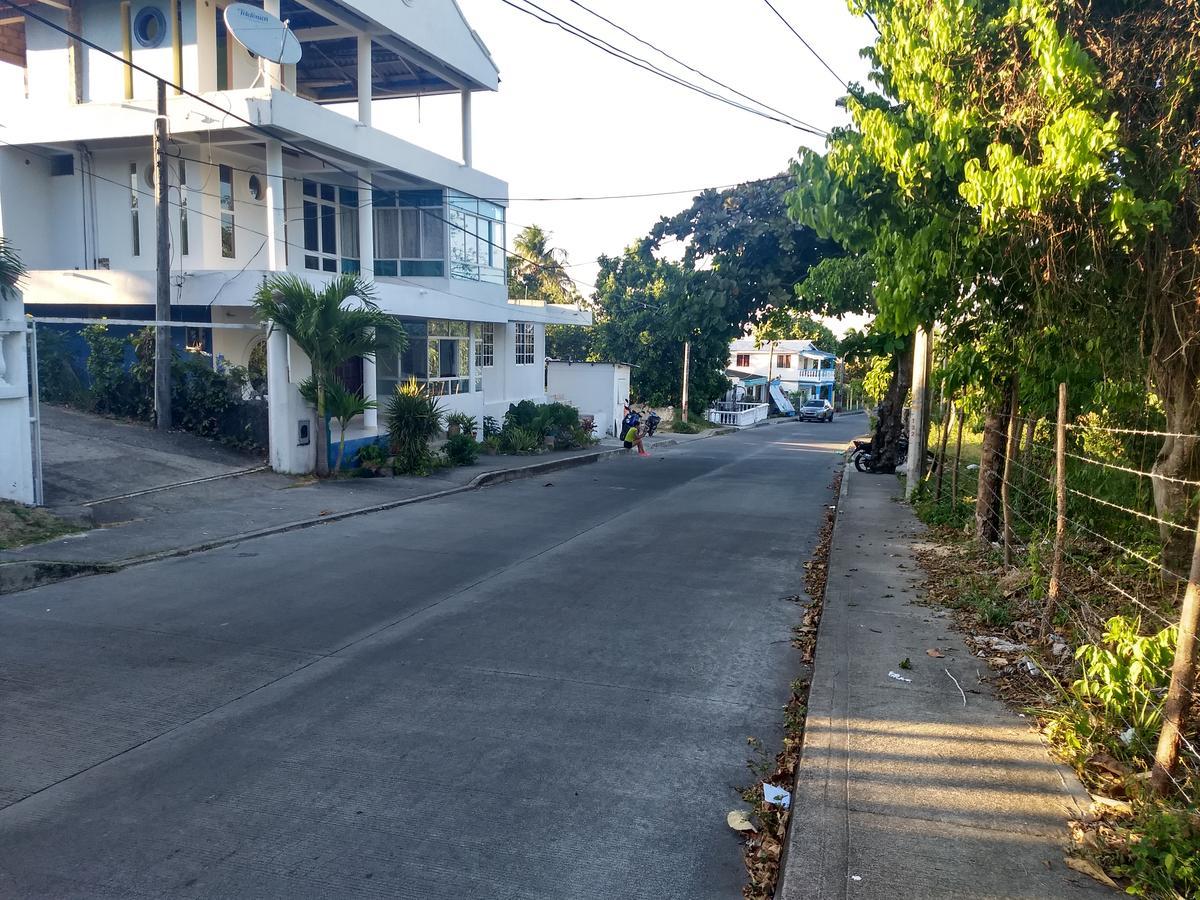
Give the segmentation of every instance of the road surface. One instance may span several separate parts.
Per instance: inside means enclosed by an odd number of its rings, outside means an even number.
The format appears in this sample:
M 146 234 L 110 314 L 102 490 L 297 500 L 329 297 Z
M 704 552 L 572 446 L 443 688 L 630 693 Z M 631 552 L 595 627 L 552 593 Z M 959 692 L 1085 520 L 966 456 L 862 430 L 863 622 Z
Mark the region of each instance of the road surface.
M 646 459 L 630 457 L 2 598 L 0 617 L 0 897 L 393 897 L 427 900 L 567 898 L 733 898 L 744 882 L 739 843 L 724 821 L 748 775 L 748 735 L 777 745 L 782 708 L 798 662 L 787 638 L 802 609 L 784 598 L 800 592 L 842 446 L 864 423 L 856 416 L 830 425 L 790 423 L 702 441 Z

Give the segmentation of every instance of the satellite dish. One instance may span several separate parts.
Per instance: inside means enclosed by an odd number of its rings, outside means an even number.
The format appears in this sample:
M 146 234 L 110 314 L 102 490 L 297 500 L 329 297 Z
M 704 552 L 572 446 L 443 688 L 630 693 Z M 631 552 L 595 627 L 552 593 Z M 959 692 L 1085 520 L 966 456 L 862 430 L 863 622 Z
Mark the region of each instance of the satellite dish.
M 243 3 L 233 3 L 225 9 L 224 20 L 229 33 L 253 55 L 268 61 L 281 64 L 296 64 L 302 57 L 302 48 L 300 42 L 285 22 L 259 8 Z

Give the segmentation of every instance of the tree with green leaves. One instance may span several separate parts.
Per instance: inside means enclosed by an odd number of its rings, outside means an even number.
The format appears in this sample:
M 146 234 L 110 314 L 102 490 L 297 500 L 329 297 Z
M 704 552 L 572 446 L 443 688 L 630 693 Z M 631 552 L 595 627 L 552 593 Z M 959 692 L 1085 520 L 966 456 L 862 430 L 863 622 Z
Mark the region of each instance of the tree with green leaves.
M 6 292 L 15 290 L 26 272 L 17 252 L 5 238 L 0 237 L 0 289 Z
M 316 471 L 319 476 L 329 475 L 327 392 L 339 365 L 355 357 L 372 358 L 378 351 L 402 349 L 405 336 L 398 319 L 384 312 L 375 304 L 373 284 L 355 275 L 343 274 L 334 276 L 324 287 L 318 289 L 301 277 L 290 273 L 277 273 L 266 278 L 252 299 L 259 319 L 283 330 L 311 362 L 318 426 L 316 430 Z
M 522 299 L 531 299 L 549 303 L 573 304 L 580 301 L 580 295 L 567 270 L 569 264 L 567 252 L 550 244 L 554 235 L 535 224 L 524 227 L 513 240 L 513 252 L 507 256 L 508 272 L 508 288 L 511 296 Z

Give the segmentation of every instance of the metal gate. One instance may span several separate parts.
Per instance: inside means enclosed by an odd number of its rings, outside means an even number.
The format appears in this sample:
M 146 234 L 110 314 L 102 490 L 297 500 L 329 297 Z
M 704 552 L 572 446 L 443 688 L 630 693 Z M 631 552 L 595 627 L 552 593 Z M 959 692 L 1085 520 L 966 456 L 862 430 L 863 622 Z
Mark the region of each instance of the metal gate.
M 27 333 L 27 348 L 29 395 L 29 413 L 32 450 L 32 469 L 35 505 L 44 506 L 44 497 L 42 467 L 41 427 L 37 335 L 36 322 L 30 318 Z

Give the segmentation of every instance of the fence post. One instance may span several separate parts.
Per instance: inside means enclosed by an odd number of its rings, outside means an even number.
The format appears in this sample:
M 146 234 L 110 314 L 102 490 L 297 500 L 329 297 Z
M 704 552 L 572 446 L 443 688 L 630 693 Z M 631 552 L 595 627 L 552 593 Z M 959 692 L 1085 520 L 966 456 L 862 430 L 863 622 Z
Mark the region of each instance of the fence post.
M 1163 722 L 1151 776 L 1151 786 L 1161 795 L 1165 795 L 1173 782 L 1172 771 L 1177 764 L 1180 738 L 1186 727 L 1188 714 L 1196 679 L 1196 631 L 1200 621 L 1200 523 L 1198 521 L 1188 582 L 1181 612 L 1171 679 L 1163 711 Z
M 1056 426 L 1055 486 L 1056 496 L 1056 525 L 1050 579 L 1046 605 L 1043 613 L 1041 625 L 1041 634 L 1044 639 L 1049 634 L 1051 622 L 1059 600 L 1066 526 L 1067 499 L 1065 465 L 1066 456 L 1065 445 L 1066 441 L 1067 385 L 1061 382 L 1058 387 L 1058 404 Z
M 1001 489 L 1001 498 L 1003 525 L 1003 561 L 1006 568 L 1012 566 L 1012 536 L 1010 486 L 1012 474 L 1012 462 L 1016 449 L 1017 439 L 1020 429 L 1018 424 L 1019 402 L 1019 375 L 1012 375 L 1012 387 Z
M 964 418 L 960 411 L 957 418 L 957 431 L 954 462 L 952 471 L 951 490 L 951 499 L 952 507 L 956 507 L 958 500 L 958 481 L 961 453 Z

